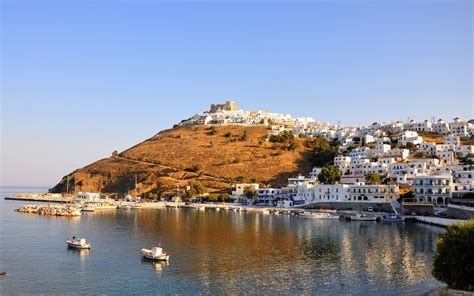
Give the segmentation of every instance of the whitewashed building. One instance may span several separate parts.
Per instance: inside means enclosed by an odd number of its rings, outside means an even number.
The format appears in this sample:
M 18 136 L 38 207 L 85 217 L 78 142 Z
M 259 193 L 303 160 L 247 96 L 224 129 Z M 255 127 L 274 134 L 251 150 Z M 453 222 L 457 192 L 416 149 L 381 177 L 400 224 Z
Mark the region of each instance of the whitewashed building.
M 418 202 L 428 203 L 432 203 L 436 205 L 446 205 L 451 197 L 453 184 L 451 175 L 429 175 L 427 176 L 419 176 L 415 177 L 414 186 L 414 194 Z

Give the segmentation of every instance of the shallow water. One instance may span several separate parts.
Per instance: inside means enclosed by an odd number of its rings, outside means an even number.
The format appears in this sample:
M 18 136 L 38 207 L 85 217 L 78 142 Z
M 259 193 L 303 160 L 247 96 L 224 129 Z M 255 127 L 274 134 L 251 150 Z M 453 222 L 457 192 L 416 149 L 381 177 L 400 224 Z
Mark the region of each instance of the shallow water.
M 431 276 L 432 261 L 436 239 L 443 229 L 419 224 L 389 224 L 369 222 L 322 221 L 293 217 L 209 210 L 203 211 L 188 209 L 112 210 L 84 214 L 79 218 L 46 217 L 14 212 L 23 203 L 3 200 L 5 192 L 26 190 L 3 188 L 0 204 L 0 270 L 9 274 L 0 280 L 0 295 L 32 294 L 185 294 L 230 294 L 242 293 L 325 294 L 330 295 L 353 294 L 373 295 L 423 294 L 443 285 Z M 159 241 L 172 256 L 169 264 L 155 264 L 141 259 L 139 251 L 142 247 L 150 247 Z M 70 250 L 66 247 L 65 239 L 74 235 L 85 237 L 94 243 L 91 251 Z

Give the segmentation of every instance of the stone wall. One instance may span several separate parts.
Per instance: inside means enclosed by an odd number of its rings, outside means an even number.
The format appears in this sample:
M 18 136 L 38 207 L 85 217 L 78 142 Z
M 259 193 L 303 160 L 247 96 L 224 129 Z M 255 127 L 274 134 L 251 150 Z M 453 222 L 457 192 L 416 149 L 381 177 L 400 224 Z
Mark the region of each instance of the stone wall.
M 402 214 L 407 216 L 413 214 L 411 213 L 416 213 L 416 215 L 433 215 L 434 213 L 434 206 L 431 204 L 403 204 L 402 209 Z
M 474 217 L 474 208 L 470 207 L 453 205 L 448 205 L 447 212 L 447 216 L 450 217 L 458 219 L 473 219 Z
M 352 210 L 356 211 L 367 210 L 368 207 L 372 207 L 375 212 L 393 212 L 392 204 L 388 203 L 364 202 L 360 201 L 356 202 L 352 202 L 346 201 L 348 202 L 318 202 L 310 204 L 305 206 L 305 208 L 310 209 L 319 209 L 323 208 L 325 209 L 348 210 Z

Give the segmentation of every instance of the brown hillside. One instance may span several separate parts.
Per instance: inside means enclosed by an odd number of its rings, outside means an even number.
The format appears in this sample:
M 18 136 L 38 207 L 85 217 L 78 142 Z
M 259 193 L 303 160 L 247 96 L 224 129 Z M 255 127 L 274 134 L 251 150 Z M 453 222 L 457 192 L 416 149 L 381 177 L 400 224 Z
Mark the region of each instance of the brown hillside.
M 88 191 L 123 194 L 130 190 L 133 192 L 136 174 L 138 181 L 138 194 L 149 192 L 156 192 L 162 195 L 173 194 L 177 185 L 184 186 L 199 182 L 208 188 L 210 192 L 227 190 L 231 184 L 244 178 L 246 182 L 257 182 L 274 185 L 285 185 L 288 177 L 294 176 L 300 173 L 308 173 L 312 166 L 312 151 L 301 144 L 295 151 L 286 151 L 287 143 L 274 144 L 260 140 L 269 133 L 269 129 L 263 126 L 250 127 L 234 125 L 235 126 L 216 126 L 214 131 L 209 126 L 180 127 L 160 132 L 153 137 L 117 155 L 93 163 L 70 174 L 69 190 L 74 190 L 74 183 L 77 191 Z M 66 178 L 65 176 L 51 191 L 55 192 L 66 192 Z M 248 138 L 242 139 L 246 130 Z M 302 140 L 295 140 L 303 144 Z

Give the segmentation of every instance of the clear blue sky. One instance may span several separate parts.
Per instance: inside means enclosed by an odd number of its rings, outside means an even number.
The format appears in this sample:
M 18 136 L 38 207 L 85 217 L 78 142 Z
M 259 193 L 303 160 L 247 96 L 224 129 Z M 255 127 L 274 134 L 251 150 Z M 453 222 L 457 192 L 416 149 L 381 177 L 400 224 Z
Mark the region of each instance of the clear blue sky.
M 357 124 L 413 118 L 422 120 L 434 116 L 449 119 L 456 117 L 473 118 L 472 74 L 473 68 L 473 2 L 451 0 L 389 1 L 269 1 L 220 3 L 216 1 L 161 2 L 157 1 L 42 1 L 2 0 L 1 5 L 1 105 L 1 185 L 53 185 L 64 175 L 97 159 L 109 156 L 113 150 L 122 150 L 191 115 L 207 108 L 210 103 L 233 99 L 245 110 L 267 110 L 346 124 Z

